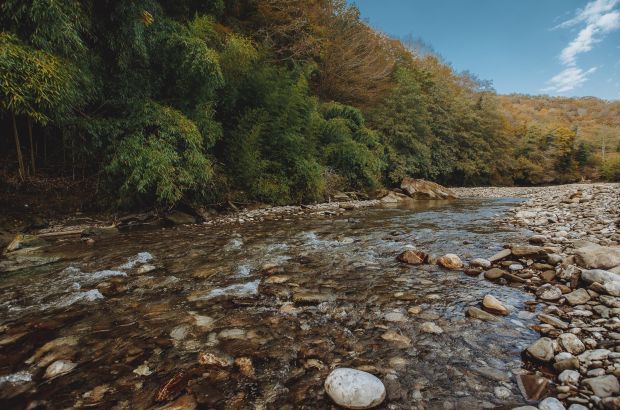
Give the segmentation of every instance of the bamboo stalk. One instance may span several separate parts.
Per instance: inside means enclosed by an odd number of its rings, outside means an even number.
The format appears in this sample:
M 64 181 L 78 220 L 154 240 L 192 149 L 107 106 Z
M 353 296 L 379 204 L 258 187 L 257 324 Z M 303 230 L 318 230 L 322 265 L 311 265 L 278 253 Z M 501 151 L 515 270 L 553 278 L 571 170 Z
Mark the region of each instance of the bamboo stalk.
M 32 130 L 32 122 L 30 118 L 29 117 L 27 121 L 30 146 L 30 156 L 31 164 L 32 176 L 35 176 L 36 172 L 35 156 L 34 152 L 34 148 Z
M 20 179 L 23 183 L 25 180 L 25 169 L 24 164 L 19 137 L 17 127 L 15 115 L 13 112 L 12 117 L 13 131 L 15 142 L 18 162 Z

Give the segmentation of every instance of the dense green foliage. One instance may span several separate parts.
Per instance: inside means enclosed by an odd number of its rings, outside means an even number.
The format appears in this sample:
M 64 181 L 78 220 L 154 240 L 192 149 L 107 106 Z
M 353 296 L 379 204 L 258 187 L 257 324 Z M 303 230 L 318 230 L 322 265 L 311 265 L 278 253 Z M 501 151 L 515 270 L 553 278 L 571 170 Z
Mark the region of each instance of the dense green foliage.
M 302 3 L 289 0 L 138 0 L 130 2 L 119 0 L 5 0 L 0 6 L 0 117 L 2 127 L 15 137 L 0 144 L 7 174 L 18 169 L 22 181 L 35 174 L 37 168 L 48 174 L 87 179 L 119 206 L 173 205 L 183 200 L 198 203 L 261 201 L 280 204 L 321 201 L 340 189 L 368 190 L 397 185 L 406 176 L 425 178 L 452 185 L 497 184 L 532 184 L 575 181 L 583 175 L 620 179 L 617 153 L 601 157 L 592 141 L 581 139 L 570 125 L 523 121 L 523 115 L 506 115 L 508 105 L 483 82 L 466 73 L 458 74 L 434 56 L 420 53 L 369 28 L 344 0 L 314 0 Z

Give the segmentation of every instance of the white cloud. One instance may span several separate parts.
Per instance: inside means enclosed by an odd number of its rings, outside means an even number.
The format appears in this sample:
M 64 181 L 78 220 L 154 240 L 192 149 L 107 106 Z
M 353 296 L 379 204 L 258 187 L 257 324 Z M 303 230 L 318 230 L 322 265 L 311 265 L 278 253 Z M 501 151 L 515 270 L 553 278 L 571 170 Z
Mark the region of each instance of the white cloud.
M 603 15 L 613 10 L 620 0 L 595 0 L 588 3 L 584 9 L 578 9 L 575 15 L 575 17 L 560 24 L 553 28 L 565 28 L 577 25 L 578 24 L 584 22 L 590 23 L 599 19 L 601 15 Z
M 549 86 L 541 90 L 544 92 L 555 92 L 560 93 L 570 91 L 580 86 L 588 80 L 588 76 L 596 71 L 597 67 L 593 67 L 585 71 L 577 67 L 569 67 L 553 77 L 548 82 Z
M 578 9 L 573 18 L 558 25 L 553 29 L 574 27 L 585 24 L 574 39 L 562 50 L 559 57 L 561 62 L 566 68 L 548 81 L 549 86 L 542 91 L 566 92 L 578 87 L 588 80 L 588 76 L 596 70 L 596 66 L 585 71 L 576 65 L 578 55 L 589 51 L 609 33 L 620 28 L 620 11 L 614 9 L 620 4 L 620 0 L 595 0 L 590 2 L 582 9 Z
M 605 34 L 620 28 L 620 12 L 616 11 L 612 11 L 607 13 L 595 16 L 588 17 L 586 27 L 580 30 L 576 38 L 570 42 L 568 46 L 562 50 L 560 57 L 561 61 L 567 65 L 571 65 L 575 64 L 576 57 L 578 54 L 590 51 L 594 43 L 601 41 Z

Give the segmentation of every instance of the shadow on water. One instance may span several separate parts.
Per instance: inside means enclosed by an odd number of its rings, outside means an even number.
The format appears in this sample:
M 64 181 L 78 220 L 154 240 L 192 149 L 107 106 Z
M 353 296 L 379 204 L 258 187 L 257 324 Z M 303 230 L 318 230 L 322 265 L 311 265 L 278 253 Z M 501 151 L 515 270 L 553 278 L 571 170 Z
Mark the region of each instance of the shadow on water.
M 90 406 L 144 409 L 181 394 L 192 394 L 203 408 L 333 408 L 321 385 L 332 367 L 349 365 L 376 373 L 388 387 L 388 399 L 382 408 L 475 408 L 523 403 L 511 372 L 521 368 L 520 353 L 537 336 L 518 315 L 531 296 L 518 290 L 433 266 L 412 267 L 399 264 L 394 257 L 409 245 L 435 254 L 456 253 L 465 258 L 490 256 L 505 243 L 518 240 L 525 233 L 500 226 L 492 219 L 516 204 L 518 200 L 465 200 L 414 202 L 403 206 L 356 210 L 337 217 L 306 216 L 256 224 L 214 227 L 196 226 L 128 232 L 99 242 L 90 249 L 74 240 L 59 241 L 46 252 L 62 255 L 61 263 L 5 277 L 0 283 L 0 399 L 3 408 L 23 408 L 38 401 L 49 407 Z M 465 317 L 464 308 L 476 305 L 489 292 L 511 307 L 511 314 L 495 322 L 483 322 Z M 211 352 L 222 358 L 248 358 L 226 366 L 201 365 L 197 359 L 198 352 Z M 72 372 L 46 380 L 46 366 L 58 359 L 78 364 Z M 430 321 L 443 329 L 441 334 L 422 333 L 421 325 Z M 513 394 L 504 400 L 496 397 L 493 389 L 504 384 Z M 35 353 L 44 343 L 59 339 L 70 342 Z M 174 386 L 162 397 L 162 385 Z

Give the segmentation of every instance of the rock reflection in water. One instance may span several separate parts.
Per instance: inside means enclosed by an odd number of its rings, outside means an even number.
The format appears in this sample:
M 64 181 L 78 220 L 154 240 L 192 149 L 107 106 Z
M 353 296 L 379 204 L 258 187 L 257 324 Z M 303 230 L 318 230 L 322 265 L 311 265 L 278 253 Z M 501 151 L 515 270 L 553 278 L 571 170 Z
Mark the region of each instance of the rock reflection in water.
M 517 314 L 531 297 L 521 291 L 433 266 L 407 266 L 396 261 L 395 256 L 411 245 L 435 254 L 456 253 L 465 258 L 489 256 L 504 242 L 510 242 L 522 233 L 502 230 L 491 221 L 493 216 L 508 209 L 512 202 L 462 200 L 455 202 L 419 203 L 415 209 L 397 208 L 362 209 L 339 216 L 284 220 L 232 227 L 184 227 L 130 232 L 86 248 L 70 240 L 59 241 L 45 252 L 63 257 L 61 263 L 31 272 L 16 272 L 0 281 L 0 403 L 2 408 L 92 406 L 124 408 L 158 407 L 174 400 L 185 407 L 222 408 L 334 408 L 323 388 L 324 379 L 333 367 L 344 366 L 369 371 L 382 379 L 387 389 L 387 399 L 381 408 L 477 408 L 522 403 L 513 375 L 521 368 L 520 353 L 537 335 L 526 327 L 533 317 Z M 511 312 L 499 321 L 485 322 L 464 316 L 465 308 L 478 305 L 485 294 L 494 294 Z M 70 304 L 60 303 L 78 292 L 98 297 L 78 298 Z M 64 371 L 47 379 L 52 365 Z

